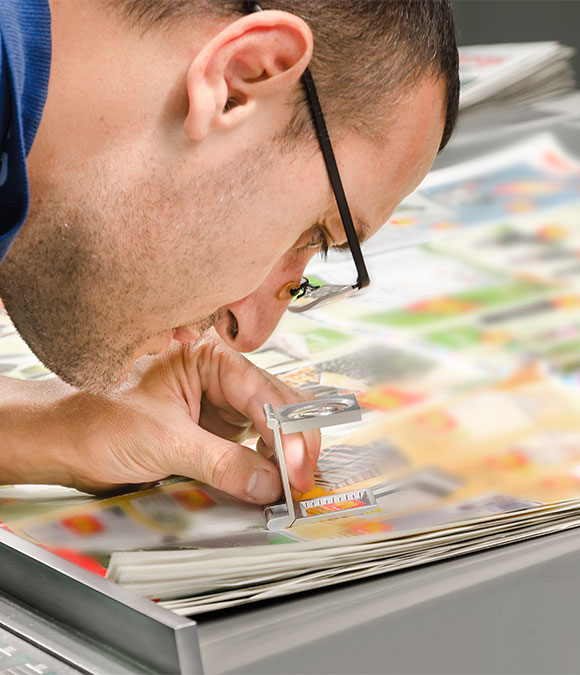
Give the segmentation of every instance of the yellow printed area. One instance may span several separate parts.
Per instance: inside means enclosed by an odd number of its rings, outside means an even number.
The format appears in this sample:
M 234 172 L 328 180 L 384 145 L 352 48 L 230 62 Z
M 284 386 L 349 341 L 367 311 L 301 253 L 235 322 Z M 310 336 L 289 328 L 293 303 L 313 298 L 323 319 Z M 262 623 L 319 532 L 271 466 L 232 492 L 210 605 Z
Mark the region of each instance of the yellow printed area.
M 341 501 L 333 503 L 308 507 L 306 509 L 306 516 L 320 515 L 365 506 L 365 501 L 354 499 L 352 500 Z

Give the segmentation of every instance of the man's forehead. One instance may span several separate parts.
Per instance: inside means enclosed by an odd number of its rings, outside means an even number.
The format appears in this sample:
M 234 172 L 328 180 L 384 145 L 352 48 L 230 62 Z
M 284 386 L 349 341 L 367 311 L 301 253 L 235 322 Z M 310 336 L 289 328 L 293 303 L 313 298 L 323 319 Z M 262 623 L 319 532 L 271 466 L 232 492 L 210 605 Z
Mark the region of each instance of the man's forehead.
M 445 123 L 445 86 L 441 79 L 424 78 L 411 95 L 398 105 L 391 117 L 380 120 L 383 142 L 377 142 L 352 135 L 350 145 L 340 162 L 340 170 L 344 175 L 345 187 L 358 237 L 361 243 L 373 235 L 388 218 L 398 203 L 418 186 L 429 169 L 439 148 Z M 348 244 L 342 243 L 333 248 L 348 249 Z

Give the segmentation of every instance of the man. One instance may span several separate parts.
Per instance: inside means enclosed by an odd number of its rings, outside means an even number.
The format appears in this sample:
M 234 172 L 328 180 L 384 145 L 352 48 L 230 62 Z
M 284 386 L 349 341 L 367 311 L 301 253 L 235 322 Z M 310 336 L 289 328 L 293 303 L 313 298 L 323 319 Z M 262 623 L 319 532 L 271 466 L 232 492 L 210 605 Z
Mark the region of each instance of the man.
M 198 478 L 253 504 L 273 502 L 281 493 L 278 472 L 270 460 L 272 441 L 261 407 L 299 401 L 301 396 L 254 367 L 239 354 L 261 346 L 280 319 L 312 255 L 331 246 L 348 245 L 300 81 L 310 63 L 360 240 L 375 232 L 403 197 L 418 185 L 449 136 L 457 112 L 457 57 L 451 12 L 446 0 L 328 0 L 265 0 L 262 6 L 237 0 L 49 0 L 0 0 L 2 63 L 0 74 L 0 140 L 3 160 L 0 170 L 0 246 L 5 256 L 0 268 L 0 296 L 24 340 L 59 379 L 39 383 L 0 379 L 0 483 L 55 482 L 97 492 L 130 484 L 150 483 L 173 473 Z M 300 492 L 311 488 L 319 447 L 319 435 L 311 432 L 284 439 L 291 484 Z M 261 437 L 258 454 L 238 443 L 251 426 Z

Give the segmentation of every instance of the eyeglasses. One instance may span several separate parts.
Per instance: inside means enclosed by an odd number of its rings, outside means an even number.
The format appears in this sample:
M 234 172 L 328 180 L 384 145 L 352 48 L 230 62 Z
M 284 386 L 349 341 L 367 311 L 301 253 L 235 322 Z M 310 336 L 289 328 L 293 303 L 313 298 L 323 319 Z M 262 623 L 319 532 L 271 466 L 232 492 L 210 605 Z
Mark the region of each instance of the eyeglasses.
M 326 124 L 312 76 L 307 67 L 301 78 L 301 83 L 304 89 L 331 185 L 357 273 L 357 280 L 355 284 L 341 285 L 313 285 L 305 276 L 297 288 L 290 289 L 290 294 L 293 298 L 288 308 L 290 312 L 302 312 L 338 301 L 369 285 L 370 281 L 338 169 Z M 260 5 L 256 2 L 247 0 L 243 3 L 248 13 L 263 11 Z

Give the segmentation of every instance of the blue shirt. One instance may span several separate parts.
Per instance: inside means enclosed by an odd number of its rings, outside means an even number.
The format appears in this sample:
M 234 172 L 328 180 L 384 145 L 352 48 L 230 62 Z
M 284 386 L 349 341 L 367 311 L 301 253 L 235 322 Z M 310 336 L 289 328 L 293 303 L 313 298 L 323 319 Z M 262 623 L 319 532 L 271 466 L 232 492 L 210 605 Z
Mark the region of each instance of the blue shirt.
M 25 160 L 31 148 L 41 117 L 47 94 L 51 52 L 50 14 L 48 0 L 0 0 L 0 262 L 27 216 L 29 201 L 28 183 Z

